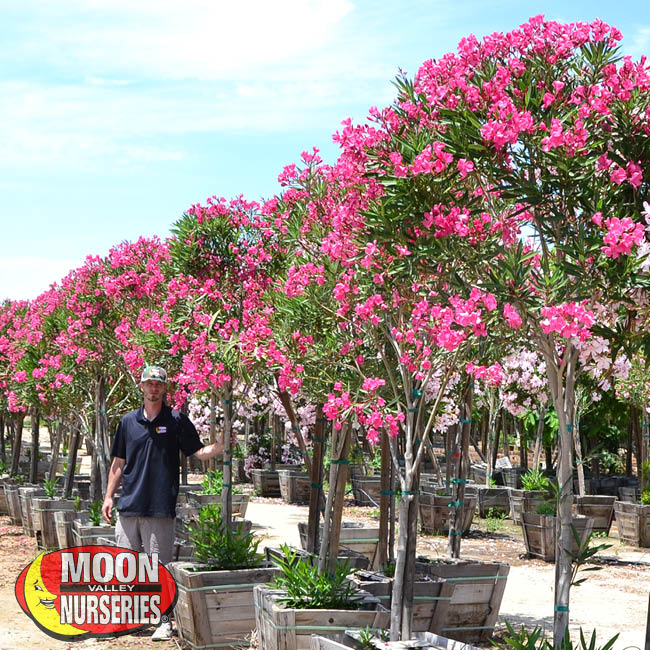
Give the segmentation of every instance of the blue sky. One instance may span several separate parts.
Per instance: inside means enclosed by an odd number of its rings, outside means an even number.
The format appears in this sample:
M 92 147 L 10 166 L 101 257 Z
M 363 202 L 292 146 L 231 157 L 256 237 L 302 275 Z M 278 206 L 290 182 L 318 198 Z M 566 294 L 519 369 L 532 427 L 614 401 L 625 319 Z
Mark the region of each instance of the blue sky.
M 384 106 L 394 97 L 391 81 L 400 68 L 413 75 L 421 62 L 455 49 L 462 36 L 511 30 L 538 12 L 560 21 L 603 19 L 623 31 L 625 52 L 635 57 L 650 52 L 650 11 L 646 2 L 533 2 L 506 0 L 467 1 L 265 0 L 173 0 L 0 0 L 0 224 L 2 228 L 0 262 L 0 298 L 32 298 L 92 254 L 105 254 L 112 245 L 144 235 L 167 236 L 170 225 L 192 204 L 212 196 L 268 197 L 278 191 L 277 176 L 284 165 L 298 160 L 301 151 L 317 145 L 330 162 L 337 156 L 330 137 L 346 116 L 362 122 L 370 105 Z

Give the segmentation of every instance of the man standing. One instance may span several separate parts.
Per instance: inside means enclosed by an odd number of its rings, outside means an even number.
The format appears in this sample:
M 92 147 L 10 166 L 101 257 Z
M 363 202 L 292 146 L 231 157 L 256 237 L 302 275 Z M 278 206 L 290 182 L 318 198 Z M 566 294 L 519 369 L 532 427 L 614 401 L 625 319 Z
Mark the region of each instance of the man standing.
M 117 546 L 149 554 L 157 552 L 162 563 L 166 564 L 172 560 L 173 555 L 176 501 L 179 489 L 179 449 L 187 456 L 193 455 L 204 462 L 224 450 L 223 440 L 204 446 L 194 426 L 187 416 L 168 407 L 164 402 L 167 385 L 167 373 L 162 367 L 150 366 L 144 369 L 139 385 L 144 397 L 143 406 L 125 415 L 120 421 L 111 450 L 112 461 L 102 512 L 105 521 L 111 522 L 114 494 L 122 483 L 122 493 L 117 507 L 119 516 L 116 526 L 116 540 Z M 157 641 L 171 638 L 171 625 L 167 620 L 157 628 L 152 638 Z

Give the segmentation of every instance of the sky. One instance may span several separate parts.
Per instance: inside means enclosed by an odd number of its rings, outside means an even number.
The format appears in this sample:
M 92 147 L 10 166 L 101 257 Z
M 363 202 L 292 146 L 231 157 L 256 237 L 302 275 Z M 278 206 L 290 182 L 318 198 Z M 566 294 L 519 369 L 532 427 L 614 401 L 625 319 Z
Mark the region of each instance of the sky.
M 318 146 L 325 161 L 334 162 L 338 152 L 330 139 L 345 118 L 363 122 L 371 106 L 387 106 L 395 96 L 392 81 L 401 69 L 412 77 L 422 62 L 455 50 L 459 40 L 473 32 L 477 37 L 513 29 L 538 13 L 563 22 L 604 20 L 623 31 L 623 52 L 636 58 L 650 51 L 650 9 L 646 0 L 602 1 L 449 0 L 228 0 L 0 0 L 0 299 L 32 299 L 82 263 L 87 255 L 105 255 L 112 246 L 144 236 L 169 236 L 169 228 L 192 205 L 214 195 L 260 200 L 280 191 L 276 178 L 286 164 L 298 162 L 301 152 Z

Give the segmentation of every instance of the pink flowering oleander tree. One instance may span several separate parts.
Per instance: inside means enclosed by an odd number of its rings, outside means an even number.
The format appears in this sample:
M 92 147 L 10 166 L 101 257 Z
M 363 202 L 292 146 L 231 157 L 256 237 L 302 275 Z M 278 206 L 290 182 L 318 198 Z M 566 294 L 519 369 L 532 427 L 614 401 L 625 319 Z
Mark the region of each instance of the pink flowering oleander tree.
M 472 36 L 461 41 L 457 53 L 424 63 L 413 82 L 402 81 L 399 105 L 421 124 L 430 124 L 447 151 L 465 160 L 467 174 L 482 188 L 479 196 L 454 210 L 444 206 L 435 209 L 436 221 L 457 226 L 485 218 L 488 222 L 505 211 L 518 216 L 530 243 L 506 241 L 484 281 L 503 303 L 503 315 L 514 328 L 522 327 L 544 360 L 551 397 L 559 419 L 559 457 L 558 478 L 561 489 L 554 617 L 554 643 L 558 646 L 568 629 L 572 558 L 561 550 L 571 545 L 572 439 L 575 406 L 574 391 L 579 366 L 580 346 L 596 333 L 608 339 L 621 331 L 634 304 L 635 292 L 647 289 L 648 279 L 640 252 L 646 244 L 645 225 L 640 214 L 648 194 L 650 139 L 650 96 L 647 64 L 618 56 L 619 31 L 599 21 L 564 25 L 537 17 L 508 34 L 492 34 L 480 42 Z M 611 315 L 604 324 L 597 316 L 602 307 Z
M 323 411 L 340 431 L 353 416 L 363 425 L 371 442 L 377 442 L 383 430 L 389 434 L 391 455 L 401 490 L 399 506 L 399 534 L 391 612 L 391 639 L 410 638 L 416 533 L 419 468 L 433 431 L 439 428 L 448 386 L 472 357 L 475 344 L 487 335 L 493 320 L 500 320 L 495 296 L 479 287 L 487 250 L 496 251 L 496 243 L 516 228 L 511 214 L 501 213 L 490 225 L 482 218 L 468 224 L 462 237 L 446 224 L 438 229 L 430 207 L 477 195 L 478 187 L 468 176 L 464 161 L 454 159 L 430 133 L 413 124 L 408 112 L 393 108 L 371 114 L 378 126 L 353 126 L 348 122 L 336 137 L 343 151 L 334 167 L 322 164 L 284 169 L 292 180 L 298 208 L 274 212 L 273 226 L 293 239 L 292 248 L 299 251 L 290 275 L 300 279 L 298 292 L 333 318 L 332 334 L 337 345 L 332 367 L 339 373 L 329 392 Z M 449 548 L 458 557 L 460 533 L 454 526 Z M 463 481 L 456 477 L 457 501 L 462 501 Z M 462 420 L 467 420 L 471 411 L 464 394 Z M 461 429 L 466 440 L 470 428 L 465 424 Z M 460 452 L 453 461 L 460 466 Z

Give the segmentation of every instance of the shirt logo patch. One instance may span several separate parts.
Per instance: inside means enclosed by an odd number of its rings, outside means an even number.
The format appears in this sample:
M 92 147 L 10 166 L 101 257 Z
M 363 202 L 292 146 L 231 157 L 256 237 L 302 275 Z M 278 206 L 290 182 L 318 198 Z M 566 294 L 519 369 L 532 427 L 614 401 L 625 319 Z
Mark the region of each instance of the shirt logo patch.
M 167 430 L 165 426 L 159 426 L 161 427 L 156 427 L 156 432 L 160 434 L 165 433 L 166 433 Z

